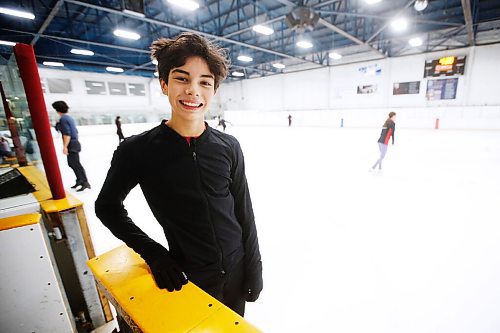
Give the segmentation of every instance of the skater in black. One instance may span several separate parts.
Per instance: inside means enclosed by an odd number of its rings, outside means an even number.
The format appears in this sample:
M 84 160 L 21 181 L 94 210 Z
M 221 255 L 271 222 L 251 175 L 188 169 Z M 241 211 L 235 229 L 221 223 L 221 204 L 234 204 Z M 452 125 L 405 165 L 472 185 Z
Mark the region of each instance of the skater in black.
M 55 101 L 52 105 L 60 117 L 58 124 L 59 129 L 62 135 L 63 143 L 63 154 L 67 156 L 68 165 L 73 169 L 76 177 L 76 183 L 70 188 L 75 188 L 79 187 L 77 191 L 82 191 L 86 189 L 90 189 L 91 187 L 87 179 L 85 170 L 80 162 L 79 154 L 81 150 L 81 145 L 78 139 L 78 131 L 74 119 L 67 114 L 69 108 L 65 101 Z
M 122 131 L 121 124 L 120 116 L 117 116 L 115 119 L 115 124 L 117 128 L 117 134 L 119 138 L 119 143 L 125 139 L 125 138 Z
M 261 258 L 250 195 L 245 173 L 243 154 L 238 141 L 233 137 L 210 127 L 204 120 L 204 116 L 220 83 L 227 75 L 228 61 L 222 49 L 200 36 L 192 33 L 183 33 L 174 39 L 160 39 L 152 43 L 152 56 L 157 60 L 161 87 L 164 94 L 168 96 L 172 111 L 172 118 L 141 134 L 127 138 L 115 151 L 106 180 L 95 204 L 96 214 L 112 233 L 141 255 L 148 265 L 159 288 L 165 288 L 170 291 L 179 290 L 189 280 L 243 316 L 246 302 L 256 301 L 263 287 Z M 130 190 L 139 184 L 150 208 L 163 228 L 168 242 L 168 250 L 153 240 L 134 224 L 128 215 L 123 203 Z
M 292 116 L 290 115 L 288 115 L 288 122 L 289 128 L 291 126 L 292 122 Z
M 380 156 L 379 158 L 372 167 L 371 171 L 376 169 L 377 165 L 380 172 L 382 169 L 382 162 L 386 154 L 388 146 L 389 140 L 392 136 L 392 143 L 394 146 L 394 141 L 395 123 L 394 121 L 396 117 L 396 112 L 390 112 L 387 119 L 383 125 L 380 137 L 378 141 L 379 148 L 380 152 Z

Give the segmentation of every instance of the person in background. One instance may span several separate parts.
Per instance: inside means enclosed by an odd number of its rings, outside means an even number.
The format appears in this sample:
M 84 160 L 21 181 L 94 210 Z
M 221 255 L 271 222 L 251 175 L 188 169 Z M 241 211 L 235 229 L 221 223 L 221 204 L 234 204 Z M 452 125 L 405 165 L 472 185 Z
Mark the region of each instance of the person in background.
M 384 122 L 379 140 L 378 142 L 380 153 L 379 159 L 375 163 L 369 171 L 374 171 L 378 165 L 378 170 L 381 171 L 382 169 L 382 162 L 386 154 L 388 146 L 389 140 L 392 136 L 392 143 L 394 146 L 394 139 L 395 125 L 396 113 L 391 111 L 388 115 L 388 119 Z
M 289 113 L 288 118 L 288 123 L 289 127 L 291 127 L 292 121 L 292 117 Z
M 158 61 L 159 79 L 163 94 L 168 96 L 172 114 L 170 121 L 164 120 L 156 127 L 139 135 L 130 137 L 119 145 L 113 156 L 108 174 L 95 204 L 96 215 L 115 236 L 122 240 L 145 260 L 158 287 L 169 291 L 180 290 L 189 280 L 239 314 L 244 315 L 246 301 L 256 301 L 263 287 L 261 258 L 251 199 L 245 173 L 245 163 L 239 142 L 233 137 L 210 127 L 203 119 L 221 82 L 227 76 L 229 63 L 225 51 L 199 35 L 191 33 L 182 33 L 174 39 L 161 38 L 152 43 L 152 57 Z M 163 229 L 168 243 L 168 250 L 145 234 L 129 217 L 123 203 L 129 192 L 139 184 L 151 210 Z
M 62 135 L 63 145 L 63 154 L 67 156 L 68 166 L 73 169 L 76 177 L 76 183 L 70 188 L 75 188 L 79 187 L 77 191 L 82 191 L 86 189 L 90 189 L 91 187 L 88 181 L 85 170 L 81 164 L 79 154 L 81 150 L 81 145 L 78 139 L 78 131 L 74 119 L 67 114 L 69 109 L 68 105 L 63 101 L 57 101 L 52 104 L 52 106 L 60 117 L 59 122 L 59 129 Z
M 226 123 L 232 124 L 228 121 L 227 121 L 219 116 L 219 121 L 217 126 L 215 127 L 218 128 L 220 126 L 222 126 L 223 130 L 224 133 L 225 131 L 227 126 Z
M 115 119 L 115 124 L 117 128 L 117 134 L 119 138 L 119 143 L 125 139 L 125 138 L 122 131 L 121 124 L 120 116 L 117 116 Z

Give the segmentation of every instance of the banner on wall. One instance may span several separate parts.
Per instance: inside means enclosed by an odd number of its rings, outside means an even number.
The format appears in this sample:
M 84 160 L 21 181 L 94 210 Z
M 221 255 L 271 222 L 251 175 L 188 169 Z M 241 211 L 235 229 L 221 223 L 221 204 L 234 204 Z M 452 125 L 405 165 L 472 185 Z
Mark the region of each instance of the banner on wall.
M 362 85 L 357 87 L 357 94 L 371 94 L 377 92 L 377 85 Z
M 427 91 L 426 95 L 428 101 L 437 100 L 454 99 L 456 98 L 456 94 L 458 82 L 458 78 L 452 78 L 450 79 L 446 79 L 428 80 L 427 85 Z
M 419 94 L 420 88 L 420 81 L 413 81 L 411 82 L 404 82 L 394 83 L 393 86 L 393 95 L 415 94 Z
M 358 71 L 363 74 L 371 76 L 378 76 L 382 74 L 382 68 L 377 64 L 371 64 L 373 65 L 363 66 L 358 68 Z

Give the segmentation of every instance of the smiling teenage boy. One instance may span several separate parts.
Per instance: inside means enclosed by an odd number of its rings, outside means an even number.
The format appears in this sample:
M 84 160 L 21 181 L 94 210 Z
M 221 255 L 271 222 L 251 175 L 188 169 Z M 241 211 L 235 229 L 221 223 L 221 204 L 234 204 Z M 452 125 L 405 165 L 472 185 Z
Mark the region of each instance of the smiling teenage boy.
M 174 39 L 159 39 L 152 44 L 152 57 L 158 60 L 159 79 L 163 93 L 168 96 L 172 112 L 171 119 L 144 133 L 126 139 L 115 151 L 107 177 L 95 205 L 96 214 L 115 236 L 122 240 L 144 258 L 159 288 L 165 288 L 170 291 L 180 290 L 188 279 L 238 313 L 244 315 L 245 301 L 256 301 L 262 289 L 262 267 L 254 216 L 245 171 L 243 155 L 238 141 L 233 137 L 211 128 L 204 120 L 204 116 L 220 83 L 227 76 L 228 60 L 224 51 L 204 38 L 192 33 L 183 33 Z M 124 198 L 139 183 L 152 213 L 163 228 L 169 246 L 168 250 L 145 234 L 129 217 L 123 205 Z

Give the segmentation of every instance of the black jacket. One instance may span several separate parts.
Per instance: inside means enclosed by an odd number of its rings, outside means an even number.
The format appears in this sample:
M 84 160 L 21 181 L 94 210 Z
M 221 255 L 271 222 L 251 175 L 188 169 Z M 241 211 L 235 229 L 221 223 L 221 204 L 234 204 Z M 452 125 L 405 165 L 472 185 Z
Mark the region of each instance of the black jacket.
M 163 121 L 160 125 L 139 135 L 128 138 L 115 151 L 106 180 L 95 204 L 96 214 L 115 236 L 122 240 L 139 254 L 149 263 L 165 250 L 162 246 L 154 241 L 138 228 L 128 216 L 123 203 L 130 190 L 139 184 L 154 215 L 163 228 L 168 241 L 170 254 L 184 270 L 188 272 L 211 271 L 229 269 L 244 257 L 246 274 L 246 279 L 262 279 L 262 271 L 261 260 L 251 201 L 246 179 L 243 155 L 238 141 L 233 137 L 206 126 L 206 129 L 199 138 L 191 138 L 191 143 L 170 128 Z
M 394 121 L 390 120 L 388 120 L 384 125 L 381 131 L 380 137 L 378 141 L 380 143 L 386 144 L 386 146 L 389 142 L 389 140 L 392 136 L 392 144 L 394 144 L 394 139 L 395 125 Z

